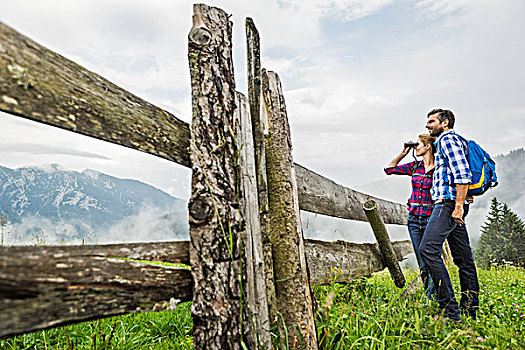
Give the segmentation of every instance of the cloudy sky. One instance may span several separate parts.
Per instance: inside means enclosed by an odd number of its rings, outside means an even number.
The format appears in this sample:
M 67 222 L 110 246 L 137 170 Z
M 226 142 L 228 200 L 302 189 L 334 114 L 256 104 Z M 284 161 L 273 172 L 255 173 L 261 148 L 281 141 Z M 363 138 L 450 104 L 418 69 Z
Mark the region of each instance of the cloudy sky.
M 475 139 L 491 154 L 503 154 L 525 145 L 525 20 L 525 2 L 521 0 L 416 0 L 412 1 L 378 0 L 250 0 L 207 1 L 229 13 L 234 24 L 234 55 L 237 89 L 246 93 L 246 78 L 244 20 L 248 16 L 253 18 L 261 36 L 263 66 L 278 73 L 282 80 L 291 128 L 295 161 L 344 185 L 352 187 L 384 178 L 382 168 L 401 148 L 403 142 L 425 132 L 426 113 L 434 107 L 451 108 L 457 116 L 456 129 L 468 138 Z M 191 122 L 190 80 L 187 59 L 187 35 L 191 27 L 192 1 L 36 0 L 0 0 L 0 20 L 45 46 L 69 58 L 143 98 L 171 112 L 186 122 Z M 189 170 L 155 157 L 0 113 L 0 165 L 12 168 L 27 165 L 56 163 L 73 170 L 94 169 L 121 177 L 137 178 L 180 197 L 188 197 Z

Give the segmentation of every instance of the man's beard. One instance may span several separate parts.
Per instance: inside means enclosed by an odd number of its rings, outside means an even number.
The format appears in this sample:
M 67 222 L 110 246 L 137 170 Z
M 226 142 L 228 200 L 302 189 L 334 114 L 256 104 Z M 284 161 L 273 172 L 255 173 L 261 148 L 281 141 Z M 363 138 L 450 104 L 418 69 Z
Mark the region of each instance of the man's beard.
M 433 129 L 430 133 L 431 136 L 436 137 L 440 135 L 441 135 L 441 132 L 442 134 L 444 130 L 443 127 L 437 127 Z

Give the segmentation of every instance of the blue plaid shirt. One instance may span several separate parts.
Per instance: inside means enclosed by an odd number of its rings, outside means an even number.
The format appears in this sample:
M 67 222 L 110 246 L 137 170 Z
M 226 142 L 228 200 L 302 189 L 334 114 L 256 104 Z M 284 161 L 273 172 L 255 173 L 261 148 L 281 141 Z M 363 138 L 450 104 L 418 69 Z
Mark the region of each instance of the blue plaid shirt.
M 472 176 L 466 155 L 467 151 L 467 145 L 455 134 L 454 130 L 448 130 L 439 136 L 435 143 L 437 151 L 435 158 L 435 169 L 433 177 L 433 186 L 431 190 L 432 201 L 447 199 L 455 200 L 456 196 L 456 184 L 467 184 L 471 183 Z

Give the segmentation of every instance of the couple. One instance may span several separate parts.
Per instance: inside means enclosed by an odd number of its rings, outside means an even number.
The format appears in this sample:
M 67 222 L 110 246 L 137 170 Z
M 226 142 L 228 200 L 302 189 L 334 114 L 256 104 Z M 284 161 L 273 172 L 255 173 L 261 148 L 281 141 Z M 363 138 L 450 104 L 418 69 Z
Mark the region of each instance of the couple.
M 460 311 L 475 319 L 479 303 L 479 283 L 464 220 L 468 212 L 469 204 L 466 199 L 469 184 L 472 178 L 467 158 L 468 149 L 462 138 L 453 131 L 455 120 L 454 114 L 449 110 L 435 109 L 428 113 L 426 127 L 430 134 L 420 135 L 415 149 L 416 155 L 422 157 L 422 160 L 398 166 L 399 162 L 408 154 L 410 147 L 404 147 L 403 151 L 390 162 L 385 169 L 386 174 L 412 175 L 412 194 L 408 202 L 409 207 L 408 228 L 421 273 L 426 293 L 429 298 L 435 298 L 444 317 L 460 322 Z M 448 242 L 454 262 L 458 267 L 461 289 L 461 298 L 458 306 L 448 272 L 441 257 L 442 249 L 445 238 Z

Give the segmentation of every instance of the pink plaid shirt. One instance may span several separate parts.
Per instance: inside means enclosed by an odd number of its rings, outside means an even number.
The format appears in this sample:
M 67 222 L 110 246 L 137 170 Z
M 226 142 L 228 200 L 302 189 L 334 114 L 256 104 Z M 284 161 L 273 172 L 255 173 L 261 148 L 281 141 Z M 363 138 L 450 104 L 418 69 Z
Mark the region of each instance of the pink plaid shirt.
M 412 192 L 408 202 L 408 210 L 415 215 L 424 216 L 430 216 L 432 212 L 432 204 L 433 204 L 430 191 L 432 187 L 432 177 L 435 169 L 433 169 L 425 173 L 423 161 L 418 161 L 418 165 L 413 174 L 412 175 L 412 170 L 416 161 L 414 161 L 409 163 L 389 168 L 385 168 L 384 170 L 387 175 L 405 175 L 412 176 Z

